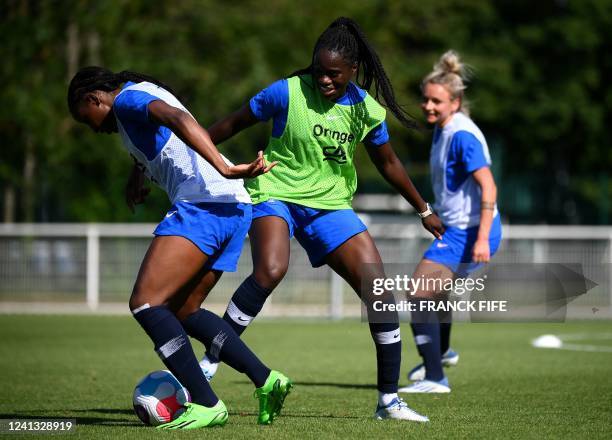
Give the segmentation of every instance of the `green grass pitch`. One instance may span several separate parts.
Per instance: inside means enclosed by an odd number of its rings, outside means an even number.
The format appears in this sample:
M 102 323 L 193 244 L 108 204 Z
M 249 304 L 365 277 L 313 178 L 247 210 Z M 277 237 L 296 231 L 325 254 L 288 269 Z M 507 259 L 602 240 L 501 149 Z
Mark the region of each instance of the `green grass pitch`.
M 530 347 L 530 340 L 542 334 L 591 334 L 612 333 L 610 321 L 576 322 L 553 324 L 457 324 L 453 331 L 453 346 L 461 355 L 459 366 L 447 370 L 453 390 L 451 394 L 404 396 L 412 408 L 431 417 L 428 424 L 372 420 L 376 402 L 374 351 L 367 325 L 356 321 L 258 321 L 245 333 L 245 339 L 268 365 L 289 375 L 296 385 L 281 415 L 272 426 L 257 426 L 253 386 L 246 378 L 223 365 L 212 383 L 215 390 L 228 406 L 230 418 L 226 427 L 186 432 L 158 432 L 141 424 L 132 411 L 131 394 L 136 382 L 147 373 L 163 367 L 144 333 L 131 317 L 77 316 L 0 316 L 0 418 L 70 418 L 78 420 L 76 433 L 50 437 L 129 439 L 170 438 L 267 438 L 362 438 L 367 439 L 400 438 L 608 438 L 612 430 L 612 353 L 537 349 Z M 417 361 L 409 327 L 403 323 L 404 356 L 401 376 Z M 193 343 L 198 357 L 202 352 L 201 344 Z M 590 342 L 611 345 L 612 341 L 599 340 Z M 36 438 L 32 434 L 7 438 Z

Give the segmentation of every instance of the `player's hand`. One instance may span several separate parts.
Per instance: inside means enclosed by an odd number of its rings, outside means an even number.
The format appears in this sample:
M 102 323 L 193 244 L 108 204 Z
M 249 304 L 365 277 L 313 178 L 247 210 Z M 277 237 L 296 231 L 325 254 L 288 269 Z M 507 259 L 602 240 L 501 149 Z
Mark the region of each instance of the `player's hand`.
M 145 180 L 144 174 L 136 164 L 134 164 L 127 182 L 125 189 L 125 197 L 126 203 L 132 213 L 135 213 L 135 205 L 144 203 L 143 202 L 152 189 L 144 186 Z
M 445 229 L 441 221 L 437 215 L 434 213 L 422 219 L 423 226 L 438 239 L 442 239 L 443 233 L 444 235 Z
M 472 252 L 472 258 L 475 263 L 488 263 L 490 260 L 490 250 L 489 241 L 485 239 L 477 239 L 473 247 Z
M 270 171 L 273 167 L 277 165 L 277 161 L 271 163 L 267 166 L 263 155 L 263 151 L 259 151 L 256 159 L 249 164 L 241 164 L 228 167 L 226 178 L 234 179 L 245 178 L 253 178 Z

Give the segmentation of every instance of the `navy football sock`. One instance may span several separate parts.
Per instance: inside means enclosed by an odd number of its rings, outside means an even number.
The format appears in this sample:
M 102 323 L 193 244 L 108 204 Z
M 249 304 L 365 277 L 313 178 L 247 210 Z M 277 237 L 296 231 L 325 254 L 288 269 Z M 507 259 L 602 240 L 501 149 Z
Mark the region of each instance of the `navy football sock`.
M 257 283 L 252 274 L 243 281 L 243 282 L 236 290 L 231 299 L 223 318 L 227 322 L 229 323 L 237 334 L 241 335 L 250 323 L 260 312 L 272 290 L 262 287 Z
M 397 393 L 398 385 L 401 363 L 401 341 L 399 323 L 370 323 L 370 331 L 376 347 L 377 365 L 377 388 L 379 392 L 388 393 Z
M 440 330 L 440 351 L 443 356 L 450 347 L 450 338 L 452 322 L 452 310 L 447 312 L 439 312 L 438 314 Z
M 239 336 L 245 331 L 248 326 L 261 310 L 267 298 L 273 289 L 268 289 L 260 286 L 254 279 L 253 275 L 249 275 L 237 289 L 233 295 L 224 314 L 223 318 L 233 329 Z M 219 360 L 214 354 L 207 350 L 206 355 L 211 362 L 219 362 Z
M 187 335 L 180 322 L 172 312 L 165 306 L 157 306 L 151 307 L 147 304 L 132 311 L 135 318 L 154 343 L 155 350 L 165 365 L 189 392 L 193 402 L 208 407 L 216 405 L 219 400 L 208 383 L 198 363 Z
M 188 334 L 203 343 L 207 349 L 207 356 L 219 359 L 238 371 L 247 375 L 258 389 L 264 384 L 270 373 L 270 369 L 264 365 L 246 345 L 227 322 L 211 312 L 204 309 L 200 309 L 190 315 L 182 322 Z
M 450 332 L 453 319 L 453 313 L 450 309 L 449 311 L 438 311 L 438 321 L 440 324 L 440 352 L 443 356 L 450 347 Z
M 452 323 L 440 323 L 440 351 L 442 356 L 447 352 L 450 347 L 450 339 L 451 329 Z
M 422 358 L 426 371 L 425 380 L 440 381 L 445 377 L 442 369 L 440 347 L 440 326 L 438 322 L 438 317 L 435 311 L 417 311 L 412 312 L 412 323 L 411 325 L 418 351 Z

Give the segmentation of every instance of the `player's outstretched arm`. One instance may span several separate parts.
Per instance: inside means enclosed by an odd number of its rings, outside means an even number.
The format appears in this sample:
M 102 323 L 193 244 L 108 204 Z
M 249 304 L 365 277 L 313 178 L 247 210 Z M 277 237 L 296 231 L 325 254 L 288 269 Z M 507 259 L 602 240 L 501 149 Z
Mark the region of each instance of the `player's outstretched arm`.
M 156 124 L 163 125 L 169 128 L 182 140 L 191 148 L 199 154 L 206 160 L 223 176 L 227 178 L 252 178 L 269 171 L 275 164 L 266 165 L 262 154 L 258 154 L 257 158 L 249 164 L 231 165 L 227 164 L 211 139 L 208 133 L 204 128 L 200 126 L 194 118 L 183 110 L 173 107 L 160 100 L 156 100 L 151 102 L 148 107 L 150 120 Z
M 215 144 L 219 144 L 235 135 L 236 134 L 260 121 L 254 116 L 250 108 L 249 104 L 245 104 L 244 106 L 222 119 L 216 122 L 208 128 L 209 135 Z
M 388 142 L 380 146 L 365 146 L 370 158 L 382 176 L 405 198 L 418 213 L 425 212 L 428 208 L 427 204 L 421 196 L 409 177 L 403 165 Z M 432 214 L 422 219 L 424 227 L 437 238 L 440 238 L 444 232 L 444 228 L 440 220 L 436 214 Z

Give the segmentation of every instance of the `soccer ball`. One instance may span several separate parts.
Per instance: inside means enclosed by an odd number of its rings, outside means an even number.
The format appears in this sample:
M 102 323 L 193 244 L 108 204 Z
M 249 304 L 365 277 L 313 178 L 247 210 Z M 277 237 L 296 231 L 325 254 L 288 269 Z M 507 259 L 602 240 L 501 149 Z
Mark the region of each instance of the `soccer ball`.
M 184 404 L 191 401 L 190 396 L 187 390 L 175 377 L 169 370 L 159 370 L 148 374 L 136 385 L 133 395 L 133 404 L 135 412 L 142 422 L 146 424 L 155 426 L 172 421 L 185 411 Z

